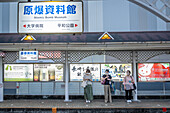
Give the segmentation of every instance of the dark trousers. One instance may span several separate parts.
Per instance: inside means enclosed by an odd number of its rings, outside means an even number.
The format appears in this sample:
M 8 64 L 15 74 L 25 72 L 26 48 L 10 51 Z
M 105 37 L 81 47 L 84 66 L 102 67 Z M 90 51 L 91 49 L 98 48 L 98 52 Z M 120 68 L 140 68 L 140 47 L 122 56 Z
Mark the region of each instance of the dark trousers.
M 125 90 L 126 94 L 126 98 L 127 100 L 131 100 L 132 98 L 132 90 Z
M 93 92 L 92 85 L 87 85 L 84 89 L 84 96 L 85 100 L 89 100 L 92 101 L 93 99 Z

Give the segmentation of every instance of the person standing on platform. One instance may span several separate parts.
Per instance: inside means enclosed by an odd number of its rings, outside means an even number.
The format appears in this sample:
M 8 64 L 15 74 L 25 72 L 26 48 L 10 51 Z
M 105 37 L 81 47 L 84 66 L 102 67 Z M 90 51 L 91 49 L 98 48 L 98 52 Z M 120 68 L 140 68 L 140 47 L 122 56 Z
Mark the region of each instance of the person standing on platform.
M 109 103 L 108 102 L 112 103 L 111 89 L 110 87 L 111 83 L 111 79 L 112 79 L 111 75 L 109 75 L 109 70 L 107 69 L 106 68 L 105 73 L 102 77 L 102 81 L 104 81 L 103 86 L 104 84 L 104 91 L 105 99 L 105 103 Z
M 134 82 L 134 78 L 130 75 L 131 73 L 131 71 L 129 70 L 127 70 L 126 75 L 123 81 L 124 88 L 126 96 L 126 99 L 128 103 L 131 102 L 132 102 L 132 90 L 134 89 L 133 86 Z
M 93 95 L 92 82 L 92 77 L 91 73 L 89 69 L 87 69 L 86 72 L 83 77 L 83 81 L 86 81 L 86 85 L 87 84 L 85 88 L 84 89 L 84 97 L 86 101 L 86 103 L 90 103 L 93 99 Z

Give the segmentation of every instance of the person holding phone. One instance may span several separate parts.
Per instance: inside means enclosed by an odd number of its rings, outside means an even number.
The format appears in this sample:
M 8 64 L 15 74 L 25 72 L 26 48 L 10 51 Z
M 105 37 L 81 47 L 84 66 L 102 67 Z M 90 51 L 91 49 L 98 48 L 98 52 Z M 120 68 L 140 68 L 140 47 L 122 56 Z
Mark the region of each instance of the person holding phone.
M 90 103 L 93 99 L 93 95 L 92 82 L 92 77 L 91 73 L 89 69 L 87 69 L 86 72 L 83 77 L 83 81 L 86 81 L 87 85 L 84 89 L 84 97 L 86 101 L 86 103 Z
M 106 82 L 102 85 L 104 85 L 104 91 L 105 99 L 105 103 L 109 103 L 108 102 L 112 103 L 111 89 L 110 86 L 112 77 L 111 76 L 109 73 L 109 70 L 107 69 L 106 68 L 105 73 L 102 77 L 102 81 L 103 80 Z
M 126 99 L 128 103 L 131 102 L 132 102 L 132 89 L 135 89 L 133 87 L 134 79 L 131 75 L 131 71 L 129 70 L 127 70 L 126 73 L 126 75 L 123 81 L 124 88 L 126 96 Z

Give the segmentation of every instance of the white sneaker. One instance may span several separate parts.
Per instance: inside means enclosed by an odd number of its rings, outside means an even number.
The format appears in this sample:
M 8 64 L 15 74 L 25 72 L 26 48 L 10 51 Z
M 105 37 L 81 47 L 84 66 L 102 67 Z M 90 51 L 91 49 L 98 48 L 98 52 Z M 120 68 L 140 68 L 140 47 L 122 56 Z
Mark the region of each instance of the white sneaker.
M 130 103 L 132 103 L 132 100 L 129 100 Z
M 90 103 L 90 99 L 88 102 Z
M 86 100 L 86 103 L 88 103 L 88 100 Z
M 127 103 L 130 103 L 130 100 L 127 100 Z

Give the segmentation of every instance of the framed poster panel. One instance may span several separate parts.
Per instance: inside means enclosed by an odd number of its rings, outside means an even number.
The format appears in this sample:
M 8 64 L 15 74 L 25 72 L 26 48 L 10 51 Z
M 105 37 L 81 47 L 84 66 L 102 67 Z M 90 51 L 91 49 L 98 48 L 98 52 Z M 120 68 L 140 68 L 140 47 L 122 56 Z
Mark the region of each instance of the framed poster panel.
M 103 74 L 104 75 L 105 74 L 105 70 L 108 69 L 109 69 L 109 72 L 112 77 L 113 81 L 123 81 L 123 80 L 126 75 L 126 71 L 129 70 L 132 72 L 132 65 L 130 64 L 101 64 L 101 78 Z
M 85 74 L 86 70 L 86 69 L 90 69 L 90 70 L 92 74 L 93 81 L 100 81 L 100 64 L 70 64 L 70 81 L 83 81 L 83 75 Z
M 169 63 L 139 63 L 138 66 L 138 81 L 148 82 L 149 81 L 170 81 L 169 65 Z
M 63 69 L 63 64 L 34 64 L 34 81 L 63 81 L 63 74 L 64 76 Z
M 33 81 L 33 64 L 4 64 L 4 81 Z

